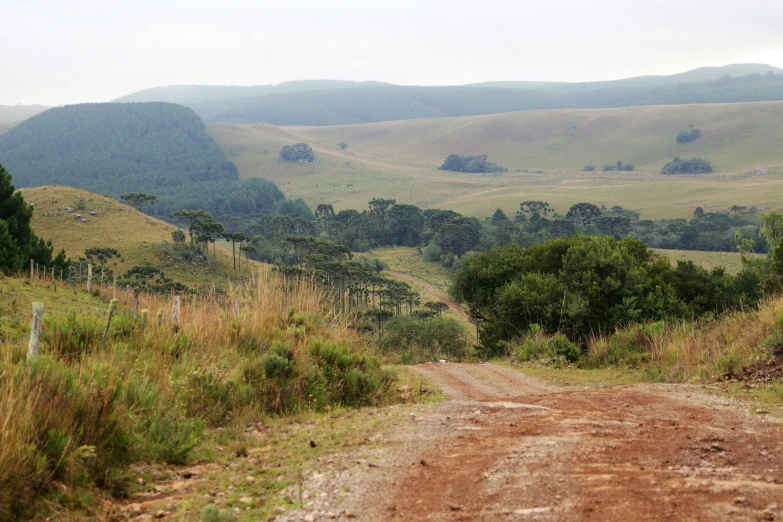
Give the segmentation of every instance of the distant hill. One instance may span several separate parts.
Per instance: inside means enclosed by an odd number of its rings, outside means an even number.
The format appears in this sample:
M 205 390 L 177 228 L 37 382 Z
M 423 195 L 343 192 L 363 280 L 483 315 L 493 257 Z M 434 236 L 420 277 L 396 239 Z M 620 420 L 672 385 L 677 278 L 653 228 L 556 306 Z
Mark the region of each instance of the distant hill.
M 207 125 L 207 130 L 237 166 L 241 177 L 265 176 L 293 197 L 303 197 L 309 204 L 332 203 L 337 208 L 364 209 L 371 198 L 382 197 L 426 207 L 450 208 L 468 215 L 490 216 L 497 207 L 514 216 L 522 200 L 543 199 L 552 202 L 562 214 L 574 203 L 585 201 L 634 209 L 651 218 L 690 217 L 695 207 L 727 209 L 731 205 L 760 205 L 768 209 L 783 208 L 783 149 L 779 146 L 783 128 L 783 101 L 773 102 L 653 106 L 606 109 L 558 109 L 451 118 L 434 118 L 364 124 L 311 127 L 277 127 L 266 125 Z M 490 160 L 510 169 L 501 175 L 481 175 L 441 171 L 437 169 L 452 152 L 467 155 L 487 154 Z M 662 176 L 659 171 L 675 156 L 711 160 L 714 174 L 687 176 Z M 311 145 L 318 161 L 312 163 L 286 164 L 273 152 L 300 141 Z M 603 166 L 620 160 L 637 166 L 635 172 L 602 172 Z M 690 143 L 677 143 L 676 136 L 692 126 L 701 130 L 700 138 Z M 584 165 L 595 165 L 596 172 L 583 172 Z M 337 145 L 342 142 L 348 144 L 345 152 Z
M 50 107 L 42 105 L 20 105 L 12 106 L 0 105 L 0 124 L 20 121 L 40 113 L 50 108 Z
M 218 217 L 236 215 L 255 215 L 284 197 L 275 185 L 263 179 L 240 182 L 234 165 L 204 129 L 204 124 L 193 111 L 185 107 L 168 103 L 135 103 L 131 104 L 84 104 L 51 109 L 25 121 L 0 136 L 0 161 L 13 176 L 16 187 L 29 187 L 54 184 L 74 186 L 114 196 L 127 192 L 147 192 L 158 196 L 159 202 L 148 209 L 152 214 L 166 216 L 181 208 L 198 208 L 206 210 Z
M 305 80 L 288 82 L 275 85 L 247 86 L 186 85 L 156 87 L 142 90 L 113 100 L 115 102 L 140 102 L 159 101 L 183 104 L 196 103 L 217 100 L 230 100 L 244 98 L 251 98 L 269 94 L 289 93 L 307 91 L 390 85 L 379 82 L 366 81 L 362 82 L 331 80 Z
M 559 108 L 604 108 L 633 106 L 701 103 L 721 103 L 783 100 L 783 69 L 763 64 L 736 64 L 722 67 L 707 67 L 668 76 L 648 76 L 601 82 L 562 83 L 552 82 L 491 82 L 461 86 L 442 86 L 432 87 L 402 86 L 371 82 L 308 81 L 269 86 L 242 87 L 202 86 L 178 86 L 149 89 L 123 97 L 117 101 L 155 100 L 175 102 L 189 106 L 208 123 L 264 123 L 283 126 L 294 125 L 322 126 L 442 117 L 452 117 Z

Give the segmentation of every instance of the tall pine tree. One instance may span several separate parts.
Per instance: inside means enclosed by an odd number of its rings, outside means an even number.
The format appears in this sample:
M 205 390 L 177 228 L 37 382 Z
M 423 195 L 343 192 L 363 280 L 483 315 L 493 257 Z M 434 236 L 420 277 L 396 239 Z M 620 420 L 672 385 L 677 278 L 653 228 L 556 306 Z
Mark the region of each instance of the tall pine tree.
M 21 193 L 16 191 L 12 183 L 12 176 L 0 164 L 0 271 L 9 274 L 18 273 L 24 270 L 31 259 L 41 266 L 52 267 L 54 262 L 56 273 L 67 268 L 70 261 L 66 259 L 64 250 L 59 253 L 53 262 L 52 256 L 53 248 L 51 240 L 45 241 L 34 234 L 31 225 L 33 206 L 25 202 Z

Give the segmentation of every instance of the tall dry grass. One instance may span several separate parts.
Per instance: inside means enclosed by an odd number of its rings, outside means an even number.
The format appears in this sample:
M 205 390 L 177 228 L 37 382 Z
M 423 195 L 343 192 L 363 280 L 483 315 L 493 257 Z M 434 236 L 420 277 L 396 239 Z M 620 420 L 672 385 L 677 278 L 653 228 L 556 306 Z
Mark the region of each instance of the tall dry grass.
M 630 366 L 646 370 L 652 379 L 664 381 L 679 382 L 696 379 L 710 379 L 738 369 L 751 363 L 758 358 L 771 357 L 783 344 L 783 298 L 769 298 L 755 310 L 737 311 L 714 318 L 707 318 L 698 320 L 633 326 L 620 330 L 609 336 L 596 336 L 588 341 L 586 354 L 582 363 L 589 367 L 612 366 Z
M 26 341 L 4 346 L 0 364 L 0 520 L 26 518 L 42 506 L 88 509 L 83 492 L 98 487 L 117 495 L 124 495 L 127 479 L 123 471 L 129 463 L 142 460 L 180 464 L 188 462 L 207 427 L 237 425 L 286 412 L 381 403 L 390 397 L 393 380 L 350 323 L 350 318 L 334 313 L 321 289 L 310 279 L 287 279 L 267 270 L 256 272 L 246 285 L 229 287 L 227 291 L 185 298 L 181 302 L 179 326 L 172 323 L 173 298 L 141 294 L 139 315 L 135 320 L 133 292 L 118 291 L 119 305 L 111 324 L 107 348 L 101 349 L 104 316 L 49 314 L 45 319 L 41 356 L 31 361 L 26 359 Z M 238 315 L 233 301 L 239 300 Z

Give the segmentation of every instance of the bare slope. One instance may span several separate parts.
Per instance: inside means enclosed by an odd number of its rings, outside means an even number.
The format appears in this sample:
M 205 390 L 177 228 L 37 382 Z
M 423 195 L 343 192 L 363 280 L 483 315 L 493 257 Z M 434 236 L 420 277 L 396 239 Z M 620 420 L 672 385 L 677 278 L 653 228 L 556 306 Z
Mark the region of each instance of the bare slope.
M 217 262 L 212 262 L 212 249 L 210 249 L 210 265 L 175 260 L 173 256 L 166 253 L 166 247 L 172 244 L 171 233 L 176 230 L 174 226 L 151 217 L 109 198 L 71 187 L 46 186 L 22 190 L 26 200 L 36 205 L 32 223 L 36 234 L 46 239 L 52 239 L 57 250 L 64 248 L 72 260 L 84 255 L 84 250 L 93 247 L 109 247 L 117 249 L 122 256 L 120 260 L 114 259 L 108 261 L 107 266 L 120 275 L 135 265 L 150 263 L 162 269 L 167 276 L 192 288 L 216 285 L 220 287 L 225 286 L 229 278 L 235 278 L 231 253 L 222 248 L 217 248 Z M 79 201 L 84 201 L 86 210 L 76 210 Z M 77 212 L 85 218 L 86 222 L 75 219 Z M 70 214 L 65 210 L 70 205 L 76 209 Z M 248 275 L 243 259 L 242 275 Z M 96 210 L 97 216 L 90 216 L 89 210 Z M 251 260 L 252 266 L 260 266 Z
M 340 208 L 363 208 L 371 197 L 390 197 L 406 203 L 449 208 L 484 217 L 499 207 L 514 214 L 520 201 L 539 198 L 552 202 L 561 212 L 578 200 L 631 207 L 650 217 L 689 216 L 696 206 L 725 208 L 733 204 L 758 204 L 771 207 L 783 206 L 783 194 L 779 189 L 783 174 L 773 168 L 783 164 L 783 153 L 778 144 L 783 127 L 783 102 L 690 105 L 578 110 L 572 109 L 519 112 L 485 116 L 427 119 L 326 127 L 275 127 L 267 125 L 211 125 L 206 128 L 237 166 L 242 178 L 262 176 L 274 182 L 290 197 L 302 197 L 310 203 L 329 202 Z M 510 168 L 503 176 L 484 176 L 437 171 L 444 158 L 455 151 L 464 154 L 488 154 L 490 159 Z M 660 168 L 675 155 L 709 159 L 717 173 L 697 176 L 660 176 Z M 315 149 L 319 161 L 311 164 L 286 164 L 276 154 L 282 145 L 305 141 Z M 636 173 L 601 173 L 602 165 L 619 160 L 637 165 Z M 683 146 L 676 143 L 675 136 L 690 125 L 702 130 L 701 139 Z M 581 172 L 585 164 L 595 164 L 597 172 Z M 336 145 L 343 140 L 349 145 L 345 153 Z

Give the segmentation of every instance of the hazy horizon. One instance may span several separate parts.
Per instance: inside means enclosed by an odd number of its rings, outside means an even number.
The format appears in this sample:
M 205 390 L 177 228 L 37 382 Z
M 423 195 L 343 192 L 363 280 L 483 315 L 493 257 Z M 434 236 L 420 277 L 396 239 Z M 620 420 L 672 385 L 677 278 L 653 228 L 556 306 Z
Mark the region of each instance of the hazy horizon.
M 481 3 L 430 1 L 365 2 L 340 0 L 328 4 L 306 0 L 264 5 L 246 0 L 231 0 L 218 4 L 204 1 L 130 2 L 101 3 L 90 0 L 78 0 L 67 5 L 47 0 L 8 5 L 0 38 L 0 66 L 4 72 L 0 104 L 61 104 L 107 101 L 142 89 L 170 85 L 264 85 L 311 79 L 378 81 L 404 85 L 457 85 L 490 81 L 600 81 L 647 75 L 668 75 L 702 67 L 742 63 L 763 63 L 783 67 L 783 38 L 775 24 L 783 13 L 783 5 L 770 0 L 718 6 L 705 0 L 688 2 L 606 0 L 587 4 L 570 0 L 551 5 L 493 0 Z

